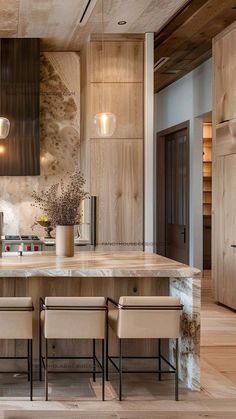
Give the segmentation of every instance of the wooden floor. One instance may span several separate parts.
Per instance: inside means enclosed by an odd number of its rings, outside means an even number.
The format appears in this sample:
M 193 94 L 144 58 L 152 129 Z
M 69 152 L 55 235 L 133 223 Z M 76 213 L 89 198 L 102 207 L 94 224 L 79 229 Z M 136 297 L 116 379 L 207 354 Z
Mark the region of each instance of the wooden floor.
M 100 401 L 101 394 L 100 381 L 93 383 L 91 379 L 85 375 L 79 378 L 74 374 L 51 374 L 49 381 L 49 394 L 53 401 L 43 402 L 43 384 L 35 383 L 35 402 L 27 401 L 27 382 L 25 376 L 0 376 L 0 382 L 4 383 L 0 388 L 0 419 L 25 418 L 40 419 L 66 418 L 127 419 L 165 418 L 172 419 L 184 418 L 188 419 L 203 418 L 236 418 L 236 313 L 213 303 L 211 296 L 211 285 L 210 272 L 205 272 L 203 280 L 202 308 L 201 367 L 201 378 L 202 388 L 201 392 L 189 392 L 180 385 L 180 402 L 173 402 L 173 381 L 169 379 L 160 383 L 154 375 L 139 375 L 125 376 L 124 390 L 125 400 L 121 403 L 116 400 L 117 382 L 116 374 L 112 375 L 111 380 L 106 387 L 106 402 Z
M 236 399 L 236 313 L 222 306 L 214 304 L 211 297 L 211 283 L 209 273 L 205 272 L 203 282 L 201 326 L 202 327 L 201 346 L 201 382 L 203 390 L 211 397 L 218 398 Z

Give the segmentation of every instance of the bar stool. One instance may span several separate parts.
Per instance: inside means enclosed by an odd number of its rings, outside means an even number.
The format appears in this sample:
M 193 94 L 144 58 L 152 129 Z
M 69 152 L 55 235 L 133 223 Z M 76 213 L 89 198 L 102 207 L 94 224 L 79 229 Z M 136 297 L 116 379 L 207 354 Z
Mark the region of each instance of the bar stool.
M 105 384 L 104 363 L 105 359 L 104 348 L 107 312 L 106 302 L 104 297 L 46 297 L 45 300 L 40 299 L 40 323 L 39 350 L 40 380 L 42 380 L 42 366 L 44 367 L 45 373 L 45 400 L 48 400 L 48 373 L 53 372 L 48 369 L 48 360 L 53 359 L 93 359 L 93 371 L 78 371 L 78 373 L 93 373 L 93 381 L 96 381 L 96 373 L 102 373 L 102 401 L 105 397 Z M 48 356 L 48 343 L 49 339 L 91 339 L 93 342 L 93 355 L 86 357 L 59 357 Z M 96 340 L 101 340 L 102 344 L 102 358 L 100 362 L 96 355 Z M 45 351 L 44 356 L 42 353 L 42 330 L 45 341 Z M 99 371 L 95 369 L 97 364 L 99 367 Z
M 27 359 L 27 372 L 28 380 L 30 383 L 30 400 L 34 399 L 33 398 L 33 379 L 32 356 L 32 324 L 33 322 L 32 313 L 34 309 L 31 297 L 0 297 L 0 339 L 12 339 L 27 340 L 27 356 L 0 357 L 0 359 Z M 5 372 L 10 373 L 9 370 Z
M 170 297 L 159 297 L 153 296 L 147 297 L 137 296 L 124 296 L 119 298 L 119 304 L 110 298 L 107 299 L 108 309 L 107 339 L 106 342 L 106 380 L 108 380 L 108 374 L 109 360 L 119 374 L 119 400 L 122 401 L 122 373 L 137 372 L 135 371 L 123 371 L 122 366 L 122 360 L 127 358 L 132 359 L 132 356 L 123 356 L 122 351 L 122 343 L 124 339 L 158 339 L 159 355 L 155 357 L 139 357 L 142 358 L 151 358 L 158 359 L 158 371 L 138 371 L 141 372 L 153 372 L 157 373 L 160 381 L 162 373 L 175 373 L 175 400 L 178 401 L 178 339 L 180 332 L 180 314 L 183 307 L 178 298 Z M 175 338 L 175 366 L 161 354 L 161 339 L 166 339 Z M 113 330 L 119 340 L 119 356 L 109 356 L 109 346 L 108 325 Z M 164 370 L 161 369 L 161 359 L 165 362 L 170 369 Z M 118 366 L 114 359 L 119 359 Z M 109 309 L 109 304 L 113 307 Z

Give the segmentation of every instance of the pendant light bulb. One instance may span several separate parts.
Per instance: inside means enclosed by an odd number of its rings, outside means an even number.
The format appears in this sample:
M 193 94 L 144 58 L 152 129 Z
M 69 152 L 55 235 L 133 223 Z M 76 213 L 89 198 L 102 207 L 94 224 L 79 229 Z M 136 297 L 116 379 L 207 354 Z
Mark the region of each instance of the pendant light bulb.
M 8 135 L 10 130 L 10 122 L 7 118 L 3 117 L 0 117 L 0 139 L 4 139 L 7 138 Z
M 116 115 L 110 112 L 100 112 L 102 113 L 97 113 L 94 117 L 94 122 L 96 129 L 96 131 L 99 137 L 111 137 L 113 134 L 115 130 L 116 126 Z

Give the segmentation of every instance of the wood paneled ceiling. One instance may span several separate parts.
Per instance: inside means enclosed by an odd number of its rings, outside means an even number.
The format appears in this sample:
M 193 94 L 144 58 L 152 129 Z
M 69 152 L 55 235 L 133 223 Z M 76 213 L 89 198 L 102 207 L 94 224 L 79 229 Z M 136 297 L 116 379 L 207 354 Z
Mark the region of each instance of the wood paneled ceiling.
M 192 0 L 187 3 L 169 22 L 164 28 L 155 34 L 155 63 L 160 62 L 163 58 L 163 64 L 154 72 L 155 86 L 156 93 L 176 80 L 182 77 L 210 57 L 212 53 L 212 38 L 235 20 L 236 20 L 236 0 Z M 164 61 L 166 56 L 166 63 Z
M 85 26 L 80 26 L 79 21 L 81 10 L 88 0 L 0 0 L 0 37 L 37 37 L 42 39 L 42 50 L 47 51 L 79 50 L 84 41 L 89 34 L 101 32 L 101 0 L 97 1 L 89 19 Z M 104 0 L 104 10 L 105 32 L 110 33 L 135 33 L 156 32 L 163 27 L 166 23 L 186 2 L 186 0 Z M 128 23 L 123 26 L 118 25 L 119 20 L 124 20 Z

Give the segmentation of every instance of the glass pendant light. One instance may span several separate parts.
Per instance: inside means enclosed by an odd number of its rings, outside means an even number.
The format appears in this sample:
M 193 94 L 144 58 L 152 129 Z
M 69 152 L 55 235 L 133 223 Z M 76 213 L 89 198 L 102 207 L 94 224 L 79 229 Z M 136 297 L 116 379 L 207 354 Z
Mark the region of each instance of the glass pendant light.
M 97 114 L 94 117 L 94 121 L 96 128 L 97 134 L 101 137 L 111 137 L 113 134 L 115 130 L 116 126 L 116 115 L 110 112 L 102 112 Z
M 96 131 L 99 137 L 111 137 L 115 131 L 116 127 L 116 116 L 115 114 L 111 112 L 105 111 L 104 106 L 104 60 L 105 56 L 104 43 L 104 5 L 103 0 L 101 0 L 102 10 L 102 105 L 103 111 L 99 113 L 97 113 L 94 117 L 94 122 L 96 129 Z
M 0 117 L 0 139 L 4 139 L 7 138 L 8 135 L 10 130 L 10 122 L 7 118 L 3 117 Z

